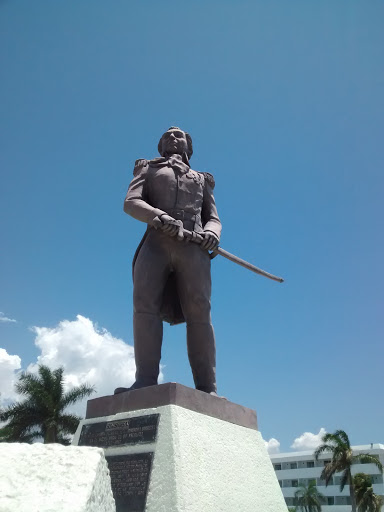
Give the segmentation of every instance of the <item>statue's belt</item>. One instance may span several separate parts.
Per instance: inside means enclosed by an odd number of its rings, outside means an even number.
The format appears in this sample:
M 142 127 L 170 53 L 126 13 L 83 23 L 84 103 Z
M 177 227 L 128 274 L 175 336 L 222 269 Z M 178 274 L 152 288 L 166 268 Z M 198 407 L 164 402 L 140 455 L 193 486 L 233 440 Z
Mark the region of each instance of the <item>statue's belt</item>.
M 177 220 L 188 221 L 189 221 L 193 222 L 199 226 L 201 226 L 201 215 L 197 214 L 195 214 L 179 209 L 168 209 L 167 212 L 168 214 Z

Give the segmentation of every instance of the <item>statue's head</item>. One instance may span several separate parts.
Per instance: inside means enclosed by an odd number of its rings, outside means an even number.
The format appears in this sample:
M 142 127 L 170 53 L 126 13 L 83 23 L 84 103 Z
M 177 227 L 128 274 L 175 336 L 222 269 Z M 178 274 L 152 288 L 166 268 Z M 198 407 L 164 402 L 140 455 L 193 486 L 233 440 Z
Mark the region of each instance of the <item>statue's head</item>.
M 192 140 L 190 135 L 186 132 L 177 127 L 170 127 L 162 136 L 159 142 L 158 146 L 158 150 L 161 156 L 164 156 L 174 154 L 187 155 L 188 159 L 192 156 L 193 152 Z

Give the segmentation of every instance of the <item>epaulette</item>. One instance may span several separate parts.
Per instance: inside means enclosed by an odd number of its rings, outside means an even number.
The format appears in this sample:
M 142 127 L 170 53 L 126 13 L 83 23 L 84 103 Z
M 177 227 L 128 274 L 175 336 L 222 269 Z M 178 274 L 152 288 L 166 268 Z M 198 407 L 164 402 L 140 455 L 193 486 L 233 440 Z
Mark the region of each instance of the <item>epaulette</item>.
M 215 181 L 213 175 L 207 172 L 202 172 L 202 175 L 203 173 L 205 179 L 211 187 L 213 190 L 215 186 Z
M 135 161 L 135 164 L 133 172 L 134 176 L 136 176 L 141 172 L 144 167 L 148 165 L 148 161 L 145 159 L 139 159 Z
M 148 161 L 149 164 L 156 164 L 166 162 L 166 159 L 163 157 L 157 157 Z

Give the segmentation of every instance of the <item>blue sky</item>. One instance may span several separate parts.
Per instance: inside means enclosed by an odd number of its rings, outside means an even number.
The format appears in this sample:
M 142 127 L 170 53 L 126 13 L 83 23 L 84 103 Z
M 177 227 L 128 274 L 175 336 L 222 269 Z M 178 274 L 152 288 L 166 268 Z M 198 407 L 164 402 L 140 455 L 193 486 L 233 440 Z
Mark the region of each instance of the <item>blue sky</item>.
M 264 439 L 277 438 L 284 452 L 301 433 L 345 428 L 355 445 L 383 441 L 383 227 L 384 32 L 382 28 L 384 5 L 381 1 L 194 1 L 41 1 L 0 1 L 1 184 L 0 198 L 1 232 L 0 348 L 0 379 L 3 398 L 12 374 L 38 361 L 64 364 L 75 383 L 96 374 L 100 394 L 130 382 L 117 382 L 113 366 L 98 369 L 107 349 L 100 345 L 89 364 L 85 347 L 91 338 L 113 349 L 116 338 L 132 346 L 132 299 L 131 260 L 145 226 L 123 214 L 122 205 L 136 158 L 156 158 L 158 137 L 172 124 L 190 132 L 194 141 L 193 169 L 214 173 L 216 202 L 223 225 L 222 247 L 287 280 L 282 285 L 257 276 L 218 257 L 213 262 L 213 317 L 217 340 L 219 392 L 233 401 L 257 410 Z M 164 380 L 192 385 L 185 344 L 185 326 L 166 327 L 163 348 Z M 116 342 L 131 362 L 133 352 Z

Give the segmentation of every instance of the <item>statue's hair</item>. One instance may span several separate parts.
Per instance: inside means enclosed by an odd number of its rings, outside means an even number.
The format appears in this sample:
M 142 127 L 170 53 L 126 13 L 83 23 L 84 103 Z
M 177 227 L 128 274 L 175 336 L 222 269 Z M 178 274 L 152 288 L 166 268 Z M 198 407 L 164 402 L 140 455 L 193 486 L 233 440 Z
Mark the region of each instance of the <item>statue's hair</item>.
M 183 131 L 186 137 L 188 148 L 187 155 L 189 160 L 193 154 L 193 150 L 192 139 L 190 135 L 179 127 L 172 126 L 164 133 L 166 133 L 171 130 L 178 130 Z M 160 155 L 163 156 L 162 151 L 162 141 L 164 134 L 163 134 L 159 141 L 158 146 L 158 150 Z

